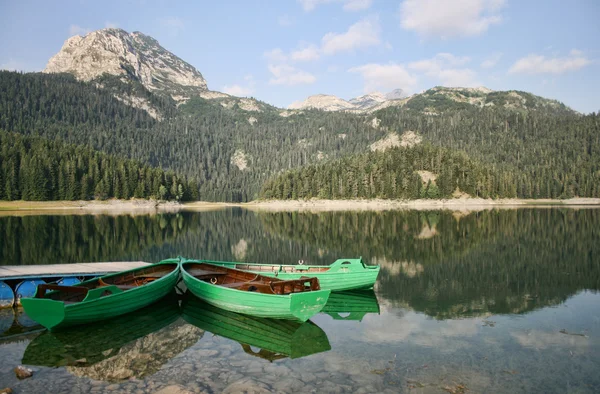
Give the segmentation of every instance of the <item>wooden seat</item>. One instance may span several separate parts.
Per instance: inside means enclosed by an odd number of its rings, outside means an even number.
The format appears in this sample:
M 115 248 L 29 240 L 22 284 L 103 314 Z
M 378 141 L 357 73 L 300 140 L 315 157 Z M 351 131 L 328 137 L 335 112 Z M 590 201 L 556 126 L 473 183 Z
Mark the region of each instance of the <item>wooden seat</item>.
M 118 288 L 122 290 L 129 290 L 137 287 L 139 286 L 131 285 L 114 285 Z
M 187 273 L 199 279 L 208 278 L 225 275 L 227 274 L 224 272 L 219 272 L 200 269 L 189 269 L 191 270 L 187 270 Z

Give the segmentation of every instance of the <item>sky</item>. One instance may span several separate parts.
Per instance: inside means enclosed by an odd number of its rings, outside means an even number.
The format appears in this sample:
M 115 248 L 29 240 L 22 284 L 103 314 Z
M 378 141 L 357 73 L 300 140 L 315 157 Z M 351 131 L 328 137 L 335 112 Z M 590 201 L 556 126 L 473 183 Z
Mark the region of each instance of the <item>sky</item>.
M 198 69 L 207 81 L 209 89 L 256 98 L 281 108 L 314 94 L 331 94 L 347 99 L 376 91 L 385 92 L 400 88 L 410 94 L 420 92 L 435 86 L 487 87 L 495 90 L 520 90 L 559 100 L 579 112 L 600 112 L 600 0 L 271 0 L 153 1 L 149 0 L 61 1 L 0 0 L 0 69 L 41 71 L 51 56 L 58 52 L 67 38 L 107 27 L 118 27 L 130 32 L 139 31 L 157 39 L 161 45 Z

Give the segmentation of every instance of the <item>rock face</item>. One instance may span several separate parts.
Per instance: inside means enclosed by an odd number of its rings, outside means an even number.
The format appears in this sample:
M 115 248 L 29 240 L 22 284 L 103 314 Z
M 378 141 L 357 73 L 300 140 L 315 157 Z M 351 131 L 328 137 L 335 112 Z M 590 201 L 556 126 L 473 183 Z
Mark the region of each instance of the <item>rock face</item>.
M 385 103 L 404 98 L 407 96 L 402 89 L 396 89 L 391 92 L 384 94 L 379 92 L 375 92 L 360 96 L 347 101 L 335 96 L 322 94 L 311 96 L 303 101 L 298 101 L 291 104 L 287 109 L 318 109 L 326 111 L 342 111 L 365 112 L 369 112 L 374 108 L 378 107 Z
M 368 94 L 355 98 L 351 99 L 349 102 L 354 105 L 358 109 L 367 109 L 375 106 L 383 102 L 388 101 L 385 95 L 376 91 L 375 93 Z
M 153 38 L 138 32 L 129 33 L 121 29 L 115 28 L 108 28 L 92 32 L 84 36 L 73 36 L 66 41 L 60 51 L 50 59 L 43 73 L 71 73 L 79 80 L 88 81 L 95 79 L 105 74 L 116 76 L 126 80 L 137 80 L 150 91 L 163 91 L 179 102 L 193 95 L 207 96 L 208 98 L 228 96 L 222 93 L 208 91 L 206 82 L 201 73 L 189 64 L 165 49 Z
M 332 95 L 317 94 L 309 97 L 303 101 L 298 101 L 291 104 L 287 109 L 319 109 L 325 111 L 329 111 L 352 110 L 357 108 L 354 105 L 347 101 Z

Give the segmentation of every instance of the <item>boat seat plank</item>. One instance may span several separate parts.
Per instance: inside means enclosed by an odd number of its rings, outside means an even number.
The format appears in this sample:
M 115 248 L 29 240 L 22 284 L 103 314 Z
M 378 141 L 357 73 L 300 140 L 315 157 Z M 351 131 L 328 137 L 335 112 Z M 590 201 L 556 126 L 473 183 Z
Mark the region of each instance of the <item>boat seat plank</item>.
M 169 272 L 163 271 L 160 271 L 156 272 L 140 274 L 136 274 L 135 277 L 138 278 L 159 278 L 164 276 L 171 272 L 170 270 Z
M 137 287 L 139 286 L 131 285 L 114 285 L 118 288 L 122 290 L 129 290 Z
M 197 278 L 203 278 L 226 275 L 226 273 L 224 272 L 211 271 L 207 270 L 199 269 L 190 269 L 186 271 L 188 272 L 187 273 Z
M 261 284 L 261 282 L 231 282 L 233 283 L 221 284 L 218 286 L 229 288 L 234 288 L 239 287 L 246 284 Z

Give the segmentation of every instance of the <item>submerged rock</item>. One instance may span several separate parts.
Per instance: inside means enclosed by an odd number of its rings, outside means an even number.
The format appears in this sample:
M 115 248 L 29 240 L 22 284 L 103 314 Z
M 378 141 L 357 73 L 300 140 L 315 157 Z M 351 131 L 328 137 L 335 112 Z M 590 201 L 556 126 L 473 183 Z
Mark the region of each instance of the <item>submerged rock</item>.
M 22 380 L 30 377 L 34 374 L 32 370 L 21 365 L 16 367 L 15 368 L 14 370 L 17 378 Z

